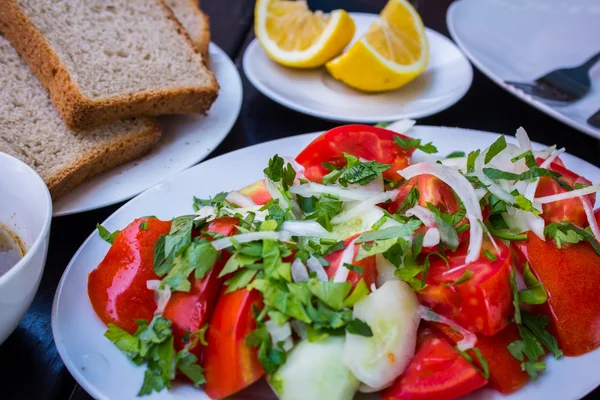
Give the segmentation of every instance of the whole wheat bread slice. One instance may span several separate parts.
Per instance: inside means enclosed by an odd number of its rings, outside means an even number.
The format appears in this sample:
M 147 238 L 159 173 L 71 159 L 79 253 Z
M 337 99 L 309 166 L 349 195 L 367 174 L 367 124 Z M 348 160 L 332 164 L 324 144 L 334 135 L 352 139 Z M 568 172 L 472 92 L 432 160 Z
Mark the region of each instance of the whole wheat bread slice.
M 175 16 L 181 24 L 186 30 L 194 44 L 195 48 L 202 54 L 205 60 L 208 58 L 208 52 L 210 40 L 209 17 L 201 11 L 198 0 L 164 0 L 166 5 L 169 6 Z
M 30 165 L 39 173 L 49 187 L 52 197 L 57 199 L 88 178 L 109 169 L 139 157 L 151 150 L 160 137 L 160 129 L 154 121 L 148 118 L 136 118 L 113 123 L 83 132 L 74 132 L 67 127 L 52 103 L 46 91 L 27 65 L 4 37 L 0 34 L 0 150 L 18 158 Z
M 210 70 L 204 65 L 202 55 L 195 50 L 188 35 L 167 6 L 159 0 L 0 0 L 0 28 L 50 93 L 51 99 L 70 128 L 80 130 L 129 117 L 167 114 L 205 113 L 217 97 L 218 85 Z

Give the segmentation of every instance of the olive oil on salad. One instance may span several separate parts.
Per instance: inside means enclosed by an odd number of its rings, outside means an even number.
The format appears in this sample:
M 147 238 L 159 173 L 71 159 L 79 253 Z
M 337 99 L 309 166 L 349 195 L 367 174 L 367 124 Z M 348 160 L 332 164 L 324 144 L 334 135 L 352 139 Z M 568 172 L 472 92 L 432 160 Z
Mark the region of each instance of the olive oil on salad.
M 17 263 L 25 255 L 24 247 L 19 238 L 14 234 L 4 225 L 0 223 L 0 277 L 4 274 Z

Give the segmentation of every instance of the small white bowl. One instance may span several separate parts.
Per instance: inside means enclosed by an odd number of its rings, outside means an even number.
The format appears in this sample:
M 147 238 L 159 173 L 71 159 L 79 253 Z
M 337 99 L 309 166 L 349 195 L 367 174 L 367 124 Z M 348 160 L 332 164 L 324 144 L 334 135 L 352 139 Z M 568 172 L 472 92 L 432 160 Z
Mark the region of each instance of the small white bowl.
M 0 345 L 11 334 L 18 325 L 34 298 L 40 282 L 45 263 L 49 240 L 49 235 L 52 216 L 52 201 L 46 185 L 39 175 L 26 164 L 15 158 L 0 152 L 0 222 L 20 238 L 26 250 L 24 257 L 15 265 L 0 277 Z

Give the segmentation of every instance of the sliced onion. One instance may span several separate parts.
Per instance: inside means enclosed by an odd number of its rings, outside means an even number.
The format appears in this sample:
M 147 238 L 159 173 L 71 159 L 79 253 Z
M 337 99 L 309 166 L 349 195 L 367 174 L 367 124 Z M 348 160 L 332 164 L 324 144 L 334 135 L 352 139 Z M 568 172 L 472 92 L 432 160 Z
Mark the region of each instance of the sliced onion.
M 532 150 L 532 145 L 530 140 L 524 128 L 520 127 L 517 130 L 515 135 L 518 141 L 520 147 L 525 151 Z
M 291 267 L 291 276 L 293 281 L 296 282 L 305 282 L 309 280 L 309 276 L 306 267 L 302 261 L 298 258 L 296 258 L 292 264 Z
M 287 322 L 280 326 L 276 322 L 272 320 L 267 320 L 269 321 L 265 321 L 265 326 L 268 332 L 271 337 L 273 344 L 275 345 L 280 342 L 284 342 L 288 339 L 291 339 L 292 331 L 290 324 Z M 292 346 L 293 348 L 293 341 Z
M 266 239 L 280 240 L 281 236 L 279 232 L 269 231 L 261 231 L 259 232 L 253 232 L 241 234 L 236 235 L 215 240 L 211 243 L 215 249 L 220 250 L 230 247 L 232 244 L 231 239 L 233 239 L 239 243 L 244 243 Z
M 393 190 L 378 194 L 369 198 L 365 200 L 353 207 L 348 209 L 343 212 L 332 218 L 331 223 L 336 224 L 344 222 L 362 214 L 376 205 L 383 202 L 394 199 L 398 195 L 398 190 Z
M 453 158 L 449 158 L 441 160 L 440 162 L 444 165 L 455 168 L 462 171 L 466 171 L 467 169 L 467 157 L 457 157 Z
M 383 176 L 380 174 L 377 178 L 367 184 L 363 186 L 361 186 L 358 184 L 354 184 L 349 186 L 349 187 L 360 190 L 364 190 L 374 194 L 376 193 L 380 193 L 384 191 L 384 183 Z
M 367 190 L 363 188 L 348 189 L 332 185 L 324 185 L 312 182 L 307 184 L 293 186 L 290 188 L 290 192 L 296 194 L 306 197 L 315 196 L 319 196 L 322 194 L 329 194 L 334 196 L 338 196 L 340 200 L 347 201 L 354 200 L 361 201 L 369 199 L 379 192 L 381 191 L 379 190 L 375 192 L 371 190 Z
M 154 291 L 154 298 L 157 305 L 156 313 L 162 313 L 170 299 L 171 295 L 171 289 L 169 285 L 165 283 L 165 287 L 161 289 L 161 280 L 148 280 L 146 283 L 147 288 Z
M 215 207 L 207 205 L 200 208 L 196 213 L 197 217 L 196 216 L 195 220 L 199 220 L 206 219 L 209 221 L 215 219 L 216 217 L 217 212 Z
M 284 160 L 292 166 L 292 167 L 296 172 L 296 181 L 299 181 L 299 179 L 303 179 L 305 178 L 304 174 L 305 168 L 301 164 L 297 163 L 295 159 L 292 157 L 283 157 Z
M 427 162 L 422 162 L 408 167 L 397 172 L 406 179 L 410 179 L 415 176 L 426 174 L 435 176 L 450 186 L 455 192 L 464 204 L 470 225 L 470 238 L 468 252 L 466 259 L 467 264 L 475 261 L 479 258 L 483 239 L 483 230 L 481 226 L 483 219 L 478 199 L 472 186 L 468 180 L 456 170 L 446 166 L 439 164 Z
M 255 217 L 253 218 L 257 221 L 264 221 L 268 215 L 268 211 L 263 211 L 259 210 L 264 206 L 258 205 L 254 205 L 256 206 L 252 206 L 240 208 L 233 208 L 225 207 L 221 208 L 222 211 L 232 216 L 239 214 L 244 218 L 250 213 L 253 213 Z
M 403 119 L 392 123 L 386 127 L 384 128 L 392 131 L 403 134 L 410 130 L 416 123 L 416 121 L 411 119 Z
M 419 205 L 415 205 L 415 206 L 408 210 L 404 213 L 408 216 L 414 216 L 420 220 L 426 227 L 433 227 L 437 226 L 437 222 L 435 216 L 432 211 L 426 208 Z
M 482 184 L 486 186 L 488 191 L 497 197 L 501 200 L 510 204 L 515 204 L 516 202 L 515 197 L 505 190 L 491 179 L 481 172 L 475 172 L 473 175 L 477 177 Z
M 548 157 L 555 151 L 557 145 L 553 145 L 541 150 L 539 150 L 533 151 L 533 153 L 534 157 L 546 159 Z
M 583 196 L 591 194 L 596 192 L 600 190 L 600 184 L 596 184 L 583 188 L 574 190 L 556 194 L 542 197 L 535 198 L 535 201 L 541 204 L 545 204 L 554 202 Z
M 507 212 L 501 214 L 511 232 L 520 233 L 531 231 L 542 240 L 545 240 L 544 229 L 545 224 L 543 218 L 536 216 L 532 213 L 509 206 L 507 208 Z
M 596 220 L 595 217 L 591 202 L 588 197 L 580 197 L 591 229 L 597 242 L 600 243 L 600 229 Z
M 401 279 L 395 276 L 396 267 L 390 262 L 381 254 L 377 254 L 375 259 L 376 261 L 377 276 L 376 281 L 378 287 L 380 287 L 386 282 L 390 280 L 398 280 Z
M 241 207 L 247 207 L 256 206 L 257 204 L 250 198 L 237 191 L 233 191 L 229 192 L 225 199 L 226 200 L 230 203 L 237 205 Z
M 475 193 L 476 195 L 478 200 L 480 201 L 488 192 L 485 188 L 477 188 L 475 189 Z
M 440 240 L 440 233 L 438 229 L 436 228 L 429 228 L 425 234 L 423 240 L 423 247 L 433 247 L 439 244 Z
M 317 278 L 321 281 L 328 281 L 328 277 L 326 272 L 323 266 L 319 260 L 313 256 L 311 254 L 311 257 L 307 260 L 307 264 L 308 268 L 310 271 L 315 273 Z
M 430 309 L 421 305 L 419 308 L 419 314 L 421 318 L 427 321 L 438 322 L 449 326 L 463 336 L 463 339 L 457 343 L 457 348 L 462 351 L 469 349 L 474 347 L 477 341 L 477 338 L 475 334 L 465 329 L 453 321 L 443 316 L 436 313 Z
M 345 264 L 352 264 L 354 257 L 355 249 L 355 245 L 356 239 L 353 239 L 347 246 L 343 252 L 340 258 L 340 264 L 333 278 L 333 282 L 346 282 L 349 272 L 348 268 L 345 267 Z
M 284 230 L 291 233 L 292 236 L 305 236 L 324 237 L 329 235 L 326 229 L 321 226 L 318 222 L 311 220 L 299 221 L 295 220 L 293 221 L 285 221 L 282 225 L 282 230 Z

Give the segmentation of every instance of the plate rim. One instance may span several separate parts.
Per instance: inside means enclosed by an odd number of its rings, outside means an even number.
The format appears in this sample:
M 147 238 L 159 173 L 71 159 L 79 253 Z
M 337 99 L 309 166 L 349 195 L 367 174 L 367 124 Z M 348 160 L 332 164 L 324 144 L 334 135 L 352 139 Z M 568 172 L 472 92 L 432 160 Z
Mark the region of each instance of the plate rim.
M 100 203 L 77 208 L 72 207 L 68 210 L 60 210 L 55 207 L 53 210 L 52 218 L 78 214 L 103 208 L 131 199 L 160 183 L 196 165 L 211 155 L 216 149 L 227 137 L 231 131 L 240 114 L 243 101 L 243 86 L 239 70 L 233 61 L 226 52 L 213 42 L 210 42 L 210 49 L 214 51 L 219 57 L 223 57 L 227 69 L 234 73 L 235 78 L 235 82 L 227 82 L 228 86 L 236 85 L 236 96 L 235 101 L 235 105 L 229 109 L 232 113 L 228 112 L 230 120 L 223 127 L 221 136 L 211 149 L 203 154 L 200 158 L 196 158 L 194 162 L 190 164 L 186 162 L 186 166 L 181 168 L 176 172 L 136 193 L 128 193 Z M 140 159 L 134 159 L 123 165 L 138 161 Z M 206 118 L 210 118 L 210 110 L 209 110 Z M 152 156 L 152 149 L 148 155 Z M 101 175 L 91 178 L 94 179 Z
M 69 273 L 80 254 L 89 244 L 96 234 L 92 231 L 73 255 L 63 272 L 55 293 L 53 300 L 51 314 L 51 328 L 54 342 L 62 362 L 78 384 L 88 393 L 96 399 L 112 400 L 107 397 L 84 375 L 75 366 L 62 340 L 63 336 L 58 327 L 58 305 L 65 282 Z M 108 216 L 101 224 L 105 225 L 126 207 L 140 200 L 141 196 L 149 196 L 151 191 L 155 190 L 164 184 L 183 175 L 192 173 L 195 169 L 199 167 L 204 163 L 200 163 L 192 167 L 171 176 L 160 183 L 149 188 L 129 200 Z M 301 140 L 305 138 L 315 138 L 325 131 L 318 131 L 296 135 L 284 137 L 256 144 L 225 153 L 204 162 L 211 162 L 220 158 L 241 153 L 248 149 L 287 140 Z M 490 139 L 503 135 L 514 138 L 514 136 L 500 133 L 467 128 L 427 125 L 418 125 L 417 127 L 425 129 L 444 130 L 449 129 L 453 130 L 466 131 L 490 137 Z M 569 153 L 564 153 L 585 166 L 595 168 L 600 176 L 600 168 L 583 159 Z M 581 391 L 579 396 L 584 396 L 590 393 L 599 386 L 600 378 L 596 384 Z M 531 142 L 536 146 L 546 147 L 546 145 L 536 142 Z
M 257 38 L 253 38 L 246 48 L 242 57 L 242 66 L 245 75 L 253 86 L 264 95 L 277 103 L 297 112 L 330 121 L 338 122 L 359 123 L 374 123 L 409 118 L 422 118 L 430 116 L 443 111 L 451 107 L 461 100 L 469 90 L 473 81 L 473 69 L 468 59 L 454 42 L 444 35 L 430 28 L 426 27 L 426 31 L 428 35 L 432 35 L 440 39 L 445 41 L 456 49 L 468 66 L 468 84 L 457 93 L 460 94 L 440 107 L 432 108 L 424 112 L 418 112 L 405 114 L 401 114 L 394 116 L 375 116 L 357 118 L 332 115 L 300 105 L 292 101 L 272 90 L 265 85 L 254 75 L 248 72 L 250 63 L 248 54 L 258 46 L 260 51 L 264 51 L 258 42 Z M 356 15 L 361 16 L 374 17 L 378 14 L 357 12 L 349 12 L 350 16 Z
M 446 14 L 446 23 L 450 34 L 453 40 L 471 63 L 484 75 L 503 89 L 522 101 L 549 116 L 575 129 L 596 139 L 600 139 L 600 129 L 595 129 L 587 124 L 582 124 L 557 111 L 552 107 L 538 100 L 534 97 L 525 94 L 520 90 L 506 83 L 494 74 L 467 48 L 456 31 L 455 19 L 456 9 L 463 3 L 468 3 L 470 0 L 459 0 L 451 3 Z

